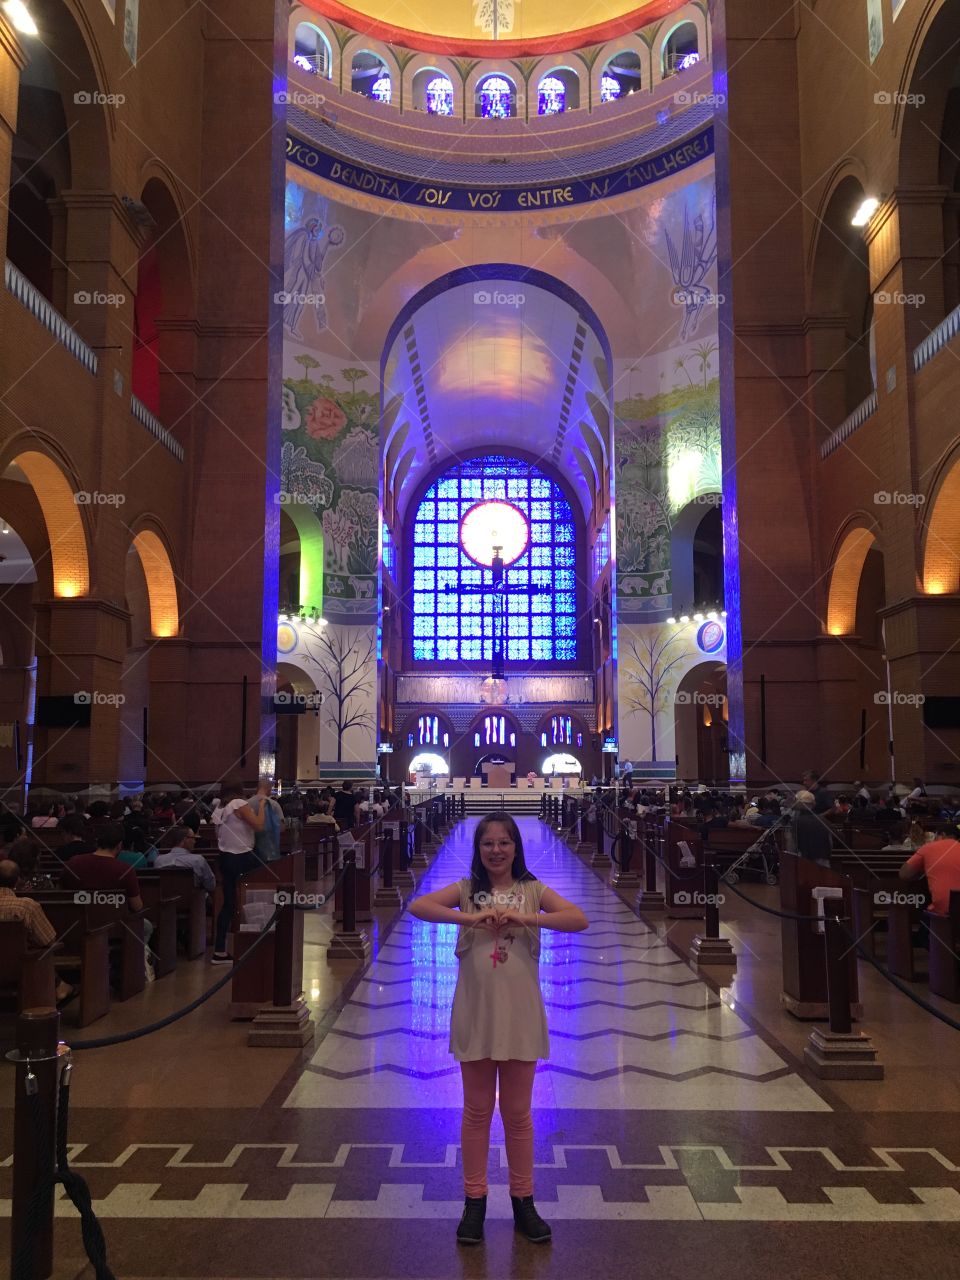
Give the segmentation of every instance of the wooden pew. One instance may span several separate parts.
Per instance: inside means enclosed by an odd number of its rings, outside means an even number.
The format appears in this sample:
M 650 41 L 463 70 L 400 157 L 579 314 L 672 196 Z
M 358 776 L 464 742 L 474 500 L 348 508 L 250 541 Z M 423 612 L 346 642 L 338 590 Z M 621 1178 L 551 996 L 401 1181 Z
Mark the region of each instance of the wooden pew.
M 83 1027 L 104 1016 L 110 1009 L 109 924 L 92 917 L 91 908 L 75 902 L 72 894 L 33 895 L 41 904 L 57 935 L 61 947 L 53 954 L 56 971 L 80 971 L 79 1025 Z M 143 968 L 141 952 L 141 973 Z
M 960 956 L 957 951 L 960 946 L 960 890 L 953 890 L 950 895 L 948 915 L 938 915 L 929 911 L 926 916 L 930 937 L 929 988 L 932 993 L 952 1002 L 960 1002 Z
M 165 867 L 138 874 L 141 885 L 157 877 L 164 887 L 164 897 L 177 900 L 175 909 L 177 941 L 182 944 L 188 959 L 195 959 L 204 955 L 207 944 L 207 892 L 195 884 L 193 873 L 188 867 Z
M 0 998 L 13 999 L 18 1013 L 26 1009 L 53 1008 L 56 1001 L 55 944 L 47 948 L 37 948 L 29 944 L 26 926 L 20 921 L 0 921 Z
M 179 897 L 162 871 L 138 871 L 138 880 L 147 916 L 155 926 L 150 942 L 150 947 L 155 957 L 155 974 L 157 978 L 165 977 L 175 969 L 177 953 L 177 920 Z M 187 872 L 192 882 L 192 872 Z
M 95 930 L 105 926 L 112 951 L 118 958 L 118 998 L 123 1001 L 144 990 L 146 984 L 145 965 L 144 921 L 149 917 L 147 907 L 139 912 L 132 912 L 125 901 L 118 905 L 94 902 L 95 891 L 65 890 L 33 890 L 28 896 L 35 898 L 49 915 L 48 905 L 52 907 L 66 900 L 69 904 L 85 908 L 88 927 Z M 84 902 L 84 893 L 90 900 Z

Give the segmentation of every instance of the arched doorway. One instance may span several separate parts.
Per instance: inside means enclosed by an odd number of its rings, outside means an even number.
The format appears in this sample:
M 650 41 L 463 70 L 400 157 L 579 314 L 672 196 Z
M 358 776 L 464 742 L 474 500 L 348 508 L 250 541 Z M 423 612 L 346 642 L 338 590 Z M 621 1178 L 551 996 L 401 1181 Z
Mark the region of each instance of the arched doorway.
M 697 781 L 710 785 L 724 785 L 729 782 L 729 763 L 727 721 L 728 714 L 726 664 L 718 662 L 704 662 L 692 667 L 680 680 L 674 700 L 675 734 L 678 778 L 687 781 Z
M 299 782 L 318 781 L 320 742 L 320 708 L 308 705 L 308 699 L 317 693 L 317 686 L 308 672 L 290 663 L 278 662 L 277 666 L 276 777 L 286 786 Z

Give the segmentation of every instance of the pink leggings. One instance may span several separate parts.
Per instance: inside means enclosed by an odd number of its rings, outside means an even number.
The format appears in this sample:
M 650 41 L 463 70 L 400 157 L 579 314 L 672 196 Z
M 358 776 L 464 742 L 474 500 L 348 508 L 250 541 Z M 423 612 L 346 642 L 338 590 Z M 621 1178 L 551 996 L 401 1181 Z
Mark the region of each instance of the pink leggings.
M 461 1062 L 464 1098 L 461 1140 L 465 1194 L 472 1198 L 483 1197 L 488 1191 L 487 1177 L 490 1131 L 499 1071 L 499 1108 L 504 1127 L 509 1174 L 510 1193 L 518 1198 L 533 1195 L 533 1127 L 531 1113 L 531 1101 L 536 1062 L 515 1060 L 497 1062 L 491 1059 Z

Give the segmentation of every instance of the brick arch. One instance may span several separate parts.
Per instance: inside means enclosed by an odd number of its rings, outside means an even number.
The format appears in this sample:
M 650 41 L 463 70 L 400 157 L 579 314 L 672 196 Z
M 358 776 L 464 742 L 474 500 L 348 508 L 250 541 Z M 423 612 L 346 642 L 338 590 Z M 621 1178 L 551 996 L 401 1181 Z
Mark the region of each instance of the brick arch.
M 166 638 L 178 636 L 180 628 L 180 620 L 176 581 L 170 558 L 163 541 L 153 530 L 143 529 L 133 537 L 133 546 L 137 551 L 147 585 L 150 613 L 150 628 L 153 637 Z
M 877 541 L 875 533 L 864 526 L 857 526 L 848 530 L 840 543 L 835 556 L 831 573 L 827 609 L 826 630 L 831 635 L 839 636 L 852 634 L 856 626 L 857 604 L 862 572 L 867 555 Z
M 923 591 L 928 594 L 948 594 L 960 591 L 960 456 L 956 456 L 944 472 L 935 492 L 927 520 L 923 544 L 922 573 Z
M 77 495 L 72 484 L 56 461 L 44 453 L 28 450 L 16 455 L 11 461 L 23 472 L 34 491 L 42 513 L 50 548 L 54 595 L 63 598 L 85 596 L 90 588 L 90 570 L 86 536 Z

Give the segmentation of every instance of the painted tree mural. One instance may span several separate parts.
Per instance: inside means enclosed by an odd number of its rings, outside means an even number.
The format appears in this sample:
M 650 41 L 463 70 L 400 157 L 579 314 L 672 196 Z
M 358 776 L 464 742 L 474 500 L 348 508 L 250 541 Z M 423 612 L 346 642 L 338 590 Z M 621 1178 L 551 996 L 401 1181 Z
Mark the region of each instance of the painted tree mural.
M 657 762 L 657 719 L 672 703 L 673 674 L 678 666 L 688 661 L 689 654 L 685 632 L 678 629 L 662 627 L 642 629 L 625 643 L 621 657 L 620 671 L 622 680 L 621 695 L 628 711 L 645 713 L 649 716 L 651 746 L 649 760 Z
M 375 637 L 370 628 L 327 627 L 319 634 L 304 640 L 305 657 L 318 668 L 317 685 L 323 695 L 323 718 L 335 736 L 337 747 L 337 762 L 342 763 L 346 736 L 352 729 L 367 735 L 376 728 L 372 711 L 376 672 L 375 657 Z

